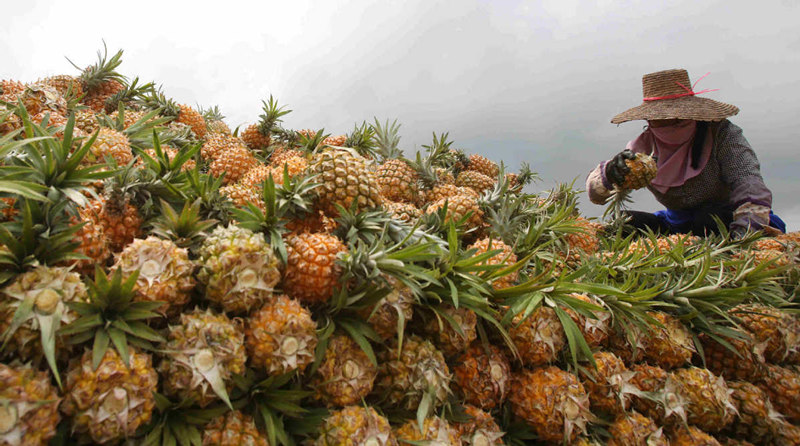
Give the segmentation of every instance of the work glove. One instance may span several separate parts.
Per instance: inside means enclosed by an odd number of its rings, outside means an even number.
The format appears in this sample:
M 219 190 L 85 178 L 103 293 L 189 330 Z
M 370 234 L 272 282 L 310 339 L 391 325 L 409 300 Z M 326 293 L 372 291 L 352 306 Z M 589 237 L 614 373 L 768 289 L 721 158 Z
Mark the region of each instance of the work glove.
M 626 165 L 625 161 L 635 159 L 635 155 L 630 149 L 626 149 L 616 155 L 605 164 L 605 175 L 609 182 L 615 185 L 622 185 L 626 176 L 631 169 Z

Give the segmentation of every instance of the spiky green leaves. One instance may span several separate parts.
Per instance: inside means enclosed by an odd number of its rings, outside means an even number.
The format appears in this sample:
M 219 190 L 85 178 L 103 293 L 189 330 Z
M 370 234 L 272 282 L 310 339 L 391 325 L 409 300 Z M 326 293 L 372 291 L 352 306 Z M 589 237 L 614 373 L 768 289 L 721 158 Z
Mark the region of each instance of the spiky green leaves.
M 128 344 L 146 350 L 154 350 L 153 342 L 161 342 L 165 340 L 143 321 L 161 316 L 154 311 L 164 304 L 163 302 L 134 302 L 134 289 L 138 276 L 138 272 L 132 274 L 124 281 L 121 269 L 116 269 L 110 278 L 97 266 L 94 281 L 88 283 L 90 300 L 88 303 L 73 302 L 68 305 L 81 316 L 61 331 L 63 335 L 71 336 L 70 340 L 71 344 L 82 344 L 92 340 L 92 367 L 97 368 L 109 346 L 113 346 L 127 366 L 130 368 Z
M 201 219 L 200 214 L 200 204 L 199 199 L 192 202 L 186 202 L 179 215 L 165 200 L 160 200 L 161 208 L 161 215 L 151 223 L 151 232 L 161 238 L 172 240 L 177 246 L 195 251 L 200 246 L 207 235 L 207 233 L 217 222 L 211 219 L 205 220 Z
M 258 127 L 260 132 L 265 135 L 269 135 L 273 130 L 277 123 L 281 122 L 281 117 L 291 112 L 293 110 L 284 110 L 285 106 L 279 106 L 277 101 L 271 94 L 268 101 L 262 101 L 262 109 L 263 113 L 259 116 L 259 120 Z
M 95 64 L 91 65 L 84 69 L 82 69 L 68 59 L 67 59 L 76 69 L 81 70 L 81 74 L 80 78 L 86 92 L 91 92 L 107 81 L 114 80 L 120 81 L 125 80 L 123 76 L 115 71 L 121 63 L 121 58 L 124 50 L 119 50 L 109 59 L 107 55 L 107 47 L 105 41 L 103 41 L 103 49 L 102 53 L 98 50 L 97 54 L 98 60 Z

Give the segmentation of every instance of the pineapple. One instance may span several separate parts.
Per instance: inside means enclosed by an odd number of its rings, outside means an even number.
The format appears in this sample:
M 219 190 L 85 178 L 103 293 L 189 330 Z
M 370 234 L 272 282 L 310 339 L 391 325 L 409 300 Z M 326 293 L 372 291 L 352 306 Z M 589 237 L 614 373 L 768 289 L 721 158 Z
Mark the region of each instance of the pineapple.
M 200 270 L 196 276 L 205 288 L 205 298 L 219 306 L 225 311 L 231 313 L 246 313 L 259 306 L 272 296 L 273 288 L 280 280 L 277 258 L 261 233 L 254 233 L 249 230 L 231 224 L 227 227 L 217 226 L 200 248 L 199 256 Z
M 232 321 L 223 314 L 216 314 L 209 310 L 196 309 L 190 313 L 180 314 L 180 325 L 170 326 L 168 339 L 161 349 L 163 354 L 158 370 L 163 379 L 164 389 L 167 394 L 178 397 L 182 400 L 192 399 L 201 407 L 205 407 L 219 398 L 228 403 L 228 392 L 232 389 L 233 383 L 231 379 L 233 375 L 243 374 L 246 360 L 243 329 L 239 320 Z
M 650 446 L 668 446 L 669 442 L 663 435 L 661 430 L 654 421 L 636 412 L 626 414 L 619 414 L 613 423 L 607 428 L 610 436 L 607 446 L 645 445 Z
M 214 106 L 204 110 L 203 109 L 199 110 L 205 121 L 208 131 L 206 136 L 208 137 L 212 134 L 223 134 L 230 135 L 231 131 L 228 125 L 224 121 L 225 117 L 220 111 L 218 106 Z
M 594 254 L 599 249 L 598 224 L 581 217 L 577 217 L 576 219 L 570 222 L 575 226 L 577 232 L 569 232 L 564 237 L 570 251 L 576 251 L 585 253 L 589 255 Z
M 237 208 L 245 208 L 248 204 L 252 204 L 259 208 L 262 212 L 266 212 L 266 207 L 257 188 L 253 187 L 249 187 L 240 183 L 230 184 L 221 188 L 220 189 L 220 193 L 230 199 Z
M 338 216 L 337 205 L 349 210 L 354 206 L 357 211 L 380 207 L 382 203 L 378 185 L 374 171 L 370 163 L 362 157 L 344 149 L 335 149 L 327 148 L 314 155 L 308 169 L 309 173 L 318 175 L 315 181 L 321 184 L 315 191 L 317 195 L 317 203 L 321 210 L 330 216 Z
M 579 379 L 574 375 L 552 366 L 529 370 L 524 370 L 513 376 L 511 386 L 514 390 L 509 397 L 513 413 L 530 426 L 541 440 L 552 443 L 570 442 L 586 431 L 586 423 L 591 415 L 589 411 L 589 397 Z
M 391 291 L 379 301 L 371 308 L 366 308 L 360 312 L 360 316 L 366 320 L 383 342 L 399 335 L 405 328 L 406 323 L 412 319 L 415 299 L 412 290 L 407 286 L 398 280 L 390 276 L 384 276 Z
M 468 162 L 465 168 L 469 171 L 473 171 L 478 172 L 492 179 L 497 178 L 499 174 L 499 169 L 498 164 L 478 154 L 471 154 L 468 158 Z
M 246 321 L 245 336 L 247 351 L 252 366 L 262 369 L 272 375 L 281 375 L 296 370 L 302 371 L 314 361 L 314 354 L 318 341 L 315 322 L 311 319 L 311 313 L 297 302 L 284 295 L 276 295 L 250 316 Z
M 800 427 L 797 426 L 783 420 L 776 420 L 773 424 L 772 432 L 773 444 L 776 446 L 795 446 L 800 445 Z
M 401 444 L 427 444 L 433 446 L 459 446 L 461 443 L 457 432 L 445 419 L 438 417 L 430 417 L 425 419 L 420 430 L 420 424 L 415 420 L 409 420 L 394 431 L 395 437 L 399 440 Z
M 331 413 L 324 421 L 320 429 L 319 436 L 313 444 L 315 446 L 355 446 L 359 445 L 370 446 L 397 446 L 398 443 L 392 431 L 388 421 L 371 407 L 348 406 Z
M 283 279 L 283 288 L 286 294 L 303 302 L 311 304 L 324 302 L 330 299 L 338 285 L 341 269 L 336 263 L 337 256 L 341 253 L 347 252 L 346 246 L 337 238 L 331 235 L 322 233 L 301 233 L 297 234 L 290 234 L 286 239 L 286 245 L 288 257 Z
M 22 82 L 11 80 L 3 79 L 5 80 L 0 80 L 0 101 L 10 102 L 12 103 L 16 102 L 17 96 L 25 90 L 25 86 Z
M 238 185 L 250 188 L 256 193 L 261 189 L 260 185 L 266 181 L 267 177 L 272 177 L 273 181 L 276 185 L 282 183 L 282 172 L 279 176 L 273 167 L 259 163 L 246 172 L 239 181 Z
M 50 439 L 55 436 L 60 417 L 58 409 L 60 399 L 57 390 L 52 386 L 48 373 L 35 370 L 28 365 L 22 366 L 11 366 L 0 363 L 0 445 L 7 446 L 25 445 L 30 446 L 46 446 Z
M 383 205 L 384 209 L 394 218 L 401 221 L 411 224 L 415 224 L 422 215 L 422 211 L 413 204 L 411 203 L 388 201 L 390 200 L 384 200 Z
M 237 446 L 241 445 L 250 446 L 269 446 L 269 442 L 267 438 L 259 432 L 252 417 L 241 412 L 242 411 L 234 410 L 221 415 L 215 418 L 205 426 L 202 436 L 202 446 Z
M 23 104 L 29 115 L 33 116 L 46 111 L 59 113 L 63 115 L 67 112 L 67 104 L 64 98 L 55 88 L 42 84 L 34 84 L 32 85 L 27 85 L 19 95 L 19 99 Z
M 636 153 L 634 160 L 625 160 L 625 163 L 629 169 L 624 178 L 620 188 L 624 190 L 635 190 L 643 188 L 649 185 L 652 180 L 657 176 L 657 166 L 656 159 L 649 155 L 641 153 Z
M 800 423 L 800 372 L 795 369 L 782 367 L 769 364 L 761 381 L 756 383 L 768 396 L 771 402 L 779 412 L 785 416 L 787 420 L 793 423 Z
M 492 416 L 492 415 L 472 405 L 464 405 L 464 412 L 470 420 L 463 422 L 453 422 L 452 425 L 457 432 L 461 440 L 460 446 L 503 446 L 502 438 L 504 434 Z
M 247 147 L 242 139 L 230 135 L 220 134 L 210 134 L 204 142 L 200 152 L 203 159 L 213 162 L 223 154 L 229 152 L 235 151 L 238 152 L 247 151 Z
M 645 364 L 635 364 L 630 369 L 634 374 L 629 382 L 640 391 L 632 396 L 632 405 L 635 410 L 663 425 L 685 422 L 686 416 L 685 407 L 687 402 L 677 391 L 677 386 L 675 382 L 668 379 L 668 373 L 662 368 Z
M 612 316 L 611 312 L 605 310 L 593 311 L 594 318 L 586 316 L 567 307 L 565 311 L 575 323 L 590 348 L 597 348 L 606 345 L 611 330 L 610 323 Z M 570 297 L 580 300 L 599 307 L 603 307 L 603 303 L 600 299 L 586 295 L 573 293 Z
M 455 186 L 468 187 L 474 190 L 479 194 L 483 194 L 485 192 L 490 190 L 494 187 L 496 182 L 494 178 L 488 176 L 476 171 L 467 170 L 460 173 L 455 179 Z
M 188 251 L 184 248 L 180 248 L 171 241 L 163 240 L 153 236 L 149 236 L 145 239 L 136 239 L 124 248 L 117 256 L 114 268 L 121 268 L 124 277 L 128 277 L 135 271 L 139 272 L 135 288 L 135 301 L 152 301 L 163 302 L 162 306 L 157 309 L 160 313 L 170 316 L 176 316 L 190 299 L 190 295 L 195 286 L 195 280 L 193 276 L 194 264 L 189 260 Z
M 102 55 L 98 50 L 98 59 L 97 63 L 82 69 L 79 78 L 82 89 L 85 95 L 82 99 L 82 103 L 86 105 L 92 110 L 97 113 L 104 111 L 107 100 L 120 91 L 124 90 L 125 86 L 122 82 L 124 77 L 114 70 L 121 64 L 122 49 L 109 59 L 107 57 L 107 49 L 104 42 L 104 47 Z M 80 69 L 74 63 L 75 68 Z
M 737 415 L 732 423 L 726 430 L 728 434 L 737 438 L 743 438 L 758 444 L 766 444 L 773 432 L 774 423 L 782 421 L 775 416 L 772 405 L 765 392 L 753 384 L 743 381 L 728 381 L 728 386 L 732 390 L 731 399 L 737 410 Z
M 150 110 L 160 109 L 160 114 L 165 117 L 175 119 L 173 121 L 190 127 L 193 134 L 199 139 L 205 138 L 207 131 L 206 123 L 201 113 L 190 106 L 183 104 L 178 104 L 171 99 L 167 98 L 159 88 L 158 90 L 152 89 L 146 94 L 141 95 L 138 104 L 145 109 Z
M 386 200 L 409 203 L 413 202 L 416 194 L 416 184 L 418 180 L 418 175 L 414 168 L 409 165 L 405 160 L 399 159 L 391 159 L 386 161 L 377 168 L 375 173 L 382 197 Z
M 554 310 L 545 306 L 541 306 L 536 309 L 525 319 L 521 313 L 514 317 L 508 333 L 519 353 L 522 363 L 527 366 L 541 366 L 554 362 L 567 343 L 566 335 Z
M 685 365 L 691 361 L 691 357 L 695 350 L 690 332 L 678 319 L 666 313 L 660 312 L 648 312 L 649 316 L 655 320 L 643 334 L 641 342 L 641 353 L 646 361 L 659 366 L 667 370 Z
M 477 337 L 477 316 L 474 311 L 466 308 L 456 308 L 448 304 L 442 304 L 438 310 L 442 315 L 435 313 L 435 319 L 432 318 L 428 323 L 422 322 L 423 331 L 429 339 L 433 340 L 438 349 L 448 358 L 463 352 Z M 459 328 L 457 330 L 452 324 L 454 324 Z
M 87 134 L 94 134 L 100 127 L 100 125 L 97 114 L 91 109 L 79 109 L 75 111 L 75 127 L 78 128 Z
M 388 405 L 402 407 L 408 410 L 416 410 L 424 397 L 430 398 L 432 407 L 438 407 L 444 403 L 450 393 L 449 385 L 451 378 L 451 374 L 442 354 L 430 341 L 412 335 L 405 339 L 400 350 L 396 342 L 392 343 L 389 348 L 383 351 L 378 359 L 378 374 L 373 393 Z
M 318 376 L 316 381 L 317 397 L 324 401 L 329 406 L 337 406 L 342 407 L 358 403 L 370 393 L 378 370 L 363 350 L 349 336 L 337 335 L 331 338 L 325 351 L 324 358 L 317 371 Z
M 455 224 L 461 224 L 463 221 L 463 230 L 477 229 L 483 225 L 483 212 L 480 208 L 477 199 L 473 196 L 459 194 L 441 199 L 429 205 L 425 212 L 427 214 L 437 213 L 446 206 L 446 213 L 444 217 L 443 223 L 447 224 L 451 222 Z
M 105 127 L 101 127 L 97 136 L 90 150 L 91 155 L 85 159 L 89 162 L 96 164 L 104 163 L 107 157 L 113 159 L 116 164 L 122 166 L 126 165 L 133 160 L 133 154 L 128 137 L 123 133 L 114 129 Z
M 486 410 L 491 410 L 501 405 L 507 396 L 510 389 L 511 367 L 501 349 L 493 345 L 483 345 L 474 342 L 473 345 L 455 361 L 453 371 L 455 388 L 466 403 L 476 406 Z
M 18 276 L 8 285 L 0 291 L 0 331 L 3 335 L 3 347 L 2 356 L 11 356 L 26 362 L 31 361 L 39 365 L 46 358 L 54 374 L 59 373 L 56 369 L 56 358 L 66 359 L 73 349 L 64 344 L 62 338 L 57 333 L 62 324 L 67 324 L 77 319 L 79 315 L 68 307 L 68 303 L 77 302 L 84 303 L 88 301 L 87 289 L 79 274 L 62 267 L 37 266 L 33 269 Z
M 692 424 L 708 432 L 717 432 L 723 429 L 733 421 L 736 413 L 736 409 L 731 402 L 730 393 L 724 379 L 715 375 L 706 369 L 692 367 L 675 370 L 671 372 L 668 379 L 675 383 L 677 392 L 687 401 L 686 410 L 688 423 Z
M 72 417 L 72 431 L 79 434 L 87 434 L 95 443 L 113 443 L 133 436 L 137 429 L 150 421 L 155 404 L 154 393 L 157 389 L 158 376 L 151 364 L 151 356 L 129 349 L 129 368 L 115 350 L 107 349 L 97 368 L 92 366 L 92 353 L 88 351 L 81 357 L 74 360 L 67 375 L 66 385 L 61 410 L 66 415 Z
M 501 251 L 489 258 L 478 263 L 477 265 L 502 265 L 507 268 L 513 265 L 517 262 L 517 256 L 513 253 L 512 247 L 499 240 L 494 240 L 491 238 L 487 237 L 479 240 L 467 247 L 468 250 L 476 249 L 475 257 L 491 251 L 499 250 Z M 497 290 L 508 288 L 514 286 L 518 278 L 519 270 L 514 271 L 493 279 L 491 283 L 493 288 Z
M 162 143 L 161 149 L 171 162 L 179 155 L 180 150 L 174 147 Z M 195 160 L 190 158 L 182 164 L 180 170 L 185 172 L 186 171 L 194 170 L 196 166 Z M 152 159 L 157 160 L 157 155 L 155 149 L 145 149 L 144 153 Z M 137 166 L 145 166 L 145 164 L 140 157 L 135 164 Z
M 580 374 L 584 387 L 589 395 L 591 409 L 619 416 L 625 412 L 630 405 L 631 395 L 638 392 L 634 385 L 629 384 L 634 372 L 628 371 L 623 361 L 610 352 L 601 351 L 593 353 L 596 369 L 588 367 Z
M 247 146 L 252 150 L 257 151 L 264 151 L 270 145 L 272 129 L 277 123 L 281 122 L 281 117 L 291 112 L 291 110 L 284 110 L 284 107 L 279 107 L 277 101 L 270 95 L 269 101 L 262 101 L 263 107 L 262 106 L 263 114 L 259 115 L 259 121 L 246 127 L 242 134 L 242 138 Z
M 137 209 L 129 200 L 127 194 L 111 191 L 108 198 L 101 198 L 91 201 L 89 205 L 92 212 L 102 228 L 108 243 L 109 248 L 114 252 L 119 252 L 141 234 L 143 220 Z
M 766 360 L 773 363 L 780 363 L 793 355 L 797 355 L 800 350 L 800 333 L 797 321 L 787 314 L 779 309 L 760 304 L 746 304 L 734 307 L 729 313 L 738 319 L 742 327 L 751 334 L 757 344 L 765 343 L 764 355 Z
M 706 367 L 717 375 L 721 375 L 727 380 L 755 381 L 764 373 L 765 363 L 763 351 L 767 344 L 757 344 L 745 333 L 741 333 L 742 339 L 730 337 L 725 339 L 738 353 L 733 352 L 729 349 L 705 334 L 701 334 L 699 338 L 702 344 Z
M 217 177 L 224 175 L 223 180 L 224 184 L 230 184 L 235 183 L 241 179 L 250 170 L 258 165 L 258 161 L 249 149 L 241 147 L 236 147 L 222 153 L 209 165 L 209 172 L 212 176 Z
M 712 436 L 694 426 L 679 426 L 671 431 L 668 436 L 671 446 L 721 446 L 719 442 Z

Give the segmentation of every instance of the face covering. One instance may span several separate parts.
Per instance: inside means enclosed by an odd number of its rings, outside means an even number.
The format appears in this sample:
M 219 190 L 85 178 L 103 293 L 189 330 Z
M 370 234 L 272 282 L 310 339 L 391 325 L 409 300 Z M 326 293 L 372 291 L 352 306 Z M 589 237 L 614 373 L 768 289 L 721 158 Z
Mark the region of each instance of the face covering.
M 697 167 L 693 167 L 691 161 L 692 148 L 696 131 L 697 122 L 693 120 L 682 120 L 671 126 L 654 128 L 650 127 L 627 146 L 635 152 L 650 153 L 657 158 L 658 174 L 650 184 L 661 193 L 665 193 L 669 188 L 683 185 L 686 181 L 701 173 L 710 157 L 713 141 L 709 131 L 704 135 L 705 139 Z

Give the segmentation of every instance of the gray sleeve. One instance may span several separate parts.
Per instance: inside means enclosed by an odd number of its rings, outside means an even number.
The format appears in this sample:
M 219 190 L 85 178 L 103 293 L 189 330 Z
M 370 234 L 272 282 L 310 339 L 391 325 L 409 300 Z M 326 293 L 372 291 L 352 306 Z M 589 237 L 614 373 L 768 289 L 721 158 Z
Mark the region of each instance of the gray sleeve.
M 721 180 L 730 188 L 730 203 L 734 208 L 734 220 L 731 225 L 731 230 L 737 227 L 758 229 L 769 223 L 769 213 L 772 203 L 772 194 L 765 184 L 760 171 L 760 164 L 749 143 L 744 136 L 741 128 L 725 120 L 720 126 L 717 133 L 715 143 L 720 170 Z

